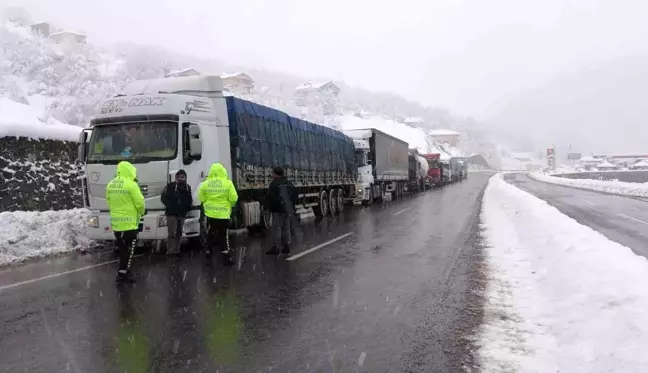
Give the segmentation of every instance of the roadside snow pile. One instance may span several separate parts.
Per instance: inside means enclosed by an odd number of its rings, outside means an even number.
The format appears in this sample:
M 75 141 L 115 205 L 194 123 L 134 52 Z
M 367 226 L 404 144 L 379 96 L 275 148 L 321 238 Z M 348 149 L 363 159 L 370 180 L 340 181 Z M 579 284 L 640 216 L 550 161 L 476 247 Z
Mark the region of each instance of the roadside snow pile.
M 11 136 L 21 136 L 33 138 L 44 138 L 58 140 L 77 141 L 79 134 L 82 129 L 80 127 L 68 125 L 49 117 L 45 120 L 41 120 L 38 111 L 27 105 L 16 102 L 5 97 L 0 97 L 0 137 Z
M 645 258 L 636 256 L 630 249 L 609 240 L 599 233 L 564 215 L 543 201 L 507 183 L 498 174 L 490 179 L 484 195 L 482 216 L 488 248 L 486 252 L 489 281 L 486 290 L 485 322 L 477 341 L 482 368 L 487 372 L 625 372 L 648 372 L 648 357 L 645 353 L 645 347 L 648 342 L 648 296 L 644 284 L 648 283 L 648 262 Z
M 11 264 L 33 258 L 73 251 L 82 247 L 88 247 L 92 241 L 84 234 L 88 211 L 84 209 L 74 209 L 69 210 L 38 212 L 27 212 L 21 211 L 0 213 L 0 266 Z
M 631 183 L 614 180 L 574 179 L 572 179 L 547 175 L 539 172 L 529 173 L 529 175 L 532 179 L 548 183 L 573 187 L 583 189 L 637 197 L 648 197 L 648 183 Z

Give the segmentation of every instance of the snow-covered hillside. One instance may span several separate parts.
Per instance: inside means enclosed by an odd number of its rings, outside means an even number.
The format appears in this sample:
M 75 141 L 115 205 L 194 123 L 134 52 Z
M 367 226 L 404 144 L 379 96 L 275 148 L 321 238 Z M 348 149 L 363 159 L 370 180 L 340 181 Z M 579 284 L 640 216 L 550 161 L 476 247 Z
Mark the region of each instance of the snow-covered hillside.
M 95 47 L 91 43 L 64 49 L 47 39 L 33 34 L 29 29 L 9 23 L 0 24 L 0 96 L 5 98 L 0 114 L 4 117 L 15 117 L 14 109 L 22 105 L 30 105 L 32 114 L 28 122 L 36 125 L 33 116 L 41 123 L 49 125 L 48 130 L 58 128 L 65 123 L 80 127 L 85 127 L 95 112 L 100 101 L 117 93 L 129 82 L 137 79 L 158 78 L 171 71 L 193 64 L 200 65 L 201 72 L 220 73 L 216 67 L 209 69 L 209 62 L 188 56 L 180 56 L 153 48 L 121 48 L 117 50 L 106 50 Z M 291 88 L 273 89 L 269 86 L 273 79 L 256 79 L 259 89 L 250 94 L 237 94 L 243 98 L 282 110 L 294 116 L 338 129 L 375 127 L 402 139 L 424 152 L 439 151 L 447 156 L 462 154 L 460 150 L 439 144 L 425 134 L 431 129 L 429 124 L 416 127 L 402 122 L 405 117 L 419 115 L 424 108 L 417 104 L 407 105 L 406 110 L 400 109 L 398 117 L 386 101 L 390 98 L 401 101 L 397 96 L 378 93 L 373 96 L 365 91 L 357 95 L 358 100 L 354 102 L 352 95 L 342 94 L 334 114 L 326 114 L 319 102 L 310 102 L 305 106 L 297 106 L 293 100 Z M 450 125 L 454 120 L 448 112 L 438 110 L 432 111 L 437 124 L 441 123 Z M 3 130 L 5 134 L 20 129 L 22 123 L 11 123 L 12 128 Z M 61 129 L 65 134 L 54 137 L 68 139 L 75 130 Z M 370 114 L 362 118 L 353 115 L 361 112 Z M 361 91 L 340 84 L 343 88 L 356 92 Z M 26 131 L 25 135 L 32 136 L 33 132 Z M 49 136 L 49 130 L 40 135 Z M 476 152 L 473 146 L 469 152 Z M 466 136 L 469 142 L 472 136 Z

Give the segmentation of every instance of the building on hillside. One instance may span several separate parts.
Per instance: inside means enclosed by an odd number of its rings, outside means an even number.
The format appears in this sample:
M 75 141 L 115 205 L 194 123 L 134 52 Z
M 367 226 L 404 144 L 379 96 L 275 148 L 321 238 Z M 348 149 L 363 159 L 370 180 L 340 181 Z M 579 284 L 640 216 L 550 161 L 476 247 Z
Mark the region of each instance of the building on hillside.
M 247 93 L 251 93 L 255 88 L 255 83 L 253 79 L 247 74 L 242 72 L 237 72 L 233 73 L 224 73 L 220 75 L 223 82 L 223 86 L 230 91 L 236 92 Z
M 402 122 L 406 125 L 412 127 L 420 127 L 424 124 L 424 120 L 422 118 L 416 117 L 408 117 L 410 118 L 405 118 Z
M 442 143 L 446 143 L 452 146 L 456 146 L 460 140 L 460 134 L 454 131 L 445 129 L 440 129 L 438 130 L 430 130 L 428 133 L 429 136 L 438 142 Z
M 49 39 L 63 46 L 67 47 L 71 47 L 79 45 L 86 44 L 87 40 L 87 36 L 79 32 L 67 31 L 61 31 L 59 32 L 53 32 L 48 35 Z
M 47 22 L 42 22 L 40 23 L 32 24 L 30 27 L 33 33 L 46 37 L 50 37 L 49 36 L 54 30 L 54 26 Z
M 192 76 L 201 75 L 198 71 L 192 68 L 187 68 L 183 69 L 169 72 L 164 75 L 165 78 L 178 77 Z
M 312 104 L 318 104 L 322 106 L 323 110 L 323 114 L 328 115 L 335 114 L 338 110 L 340 88 L 331 81 L 326 82 L 314 83 L 309 81 L 295 88 L 295 101 L 297 105 L 302 107 L 309 106 Z
M 614 164 L 607 161 L 603 161 L 605 162 L 600 163 L 595 167 L 599 170 L 601 170 L 610 171 L 617 170 L 620 168 L 619 166 Z
M 473 168 L 482 169 L 490 169 L 491 167 L 488 162 L 482 154 L 477 153 L 472 155 L 471 155 L 467 158 L 467 162 L 469 166 L 469 167 Z

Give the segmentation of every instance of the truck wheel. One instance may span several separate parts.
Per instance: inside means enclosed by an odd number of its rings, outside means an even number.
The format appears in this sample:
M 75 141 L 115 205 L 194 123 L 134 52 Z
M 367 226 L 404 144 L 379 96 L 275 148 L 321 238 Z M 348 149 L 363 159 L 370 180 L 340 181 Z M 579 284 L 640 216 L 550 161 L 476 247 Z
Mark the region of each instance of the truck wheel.
M 337 200 L 337 196 L 338 190 L 336 189 L 331 189 L 329 192 L 329 196 L 328 203 L 331 216 L 332 215 L 336 215 L 338 212 Z
M 263 210 L 261 214 L 261 224 L 264 229 L 268 231 L 270 231 L 272 227 L 272 216 L 271 212 L 267 210 Z
M 336 194 L 337 198 L 338 212 L 340 214 L 343 212 L 345 204 L 344 194 L 344 190 L 342 189 L 338 189 Z
M 319 195 L 318 201 L 318 205 L 313 208 L 314 212 L 316 216 L 324 216 L 328 215 L 329 210 L 328 207 L 328 195 L 326 191 L 322 190 Z

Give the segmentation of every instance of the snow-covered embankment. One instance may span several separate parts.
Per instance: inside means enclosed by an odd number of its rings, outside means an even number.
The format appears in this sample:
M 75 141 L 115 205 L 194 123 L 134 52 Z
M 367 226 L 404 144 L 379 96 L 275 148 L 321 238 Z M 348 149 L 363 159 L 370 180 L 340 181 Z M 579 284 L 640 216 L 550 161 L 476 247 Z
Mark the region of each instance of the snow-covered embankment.
M 85 234 L 85 227 L 87 220 L 88 211 L 84 209 L 74 209 L 58 211 L 32 212 L 21 211 L 11 212 L 0 212 L 0 267 L 34 258 L 69 252 L 82 248 L 89 248 L 92 242 Z
M 645 347 L 648 342 L 648 292 L 644 291 L 648 280 L 648 262 L 645 258 L 636 256 L 630 249 L 609 240 L 599 233 L 564 215 L 543 201 L 505 182 L 498 174 L 490 180 L 484 196 L 482 216 L 487 246 L 486 257 L 488 276 L 486 295 L 485 322 L 478 337 L 479 355 L 484 372 L 628 372 L 648 372 L 648 357 L 645 353 Z
M 553 184 L 573 187 L 582 189 L 591 190 L 622 195 L 641 197 L 648 197 L 648 183 L 632 183 L 613 180 L 576 179 L 572 179 L 547 175 L 539 172 L 532 173 L 529 173 L 529 177 L 535 180 Z

